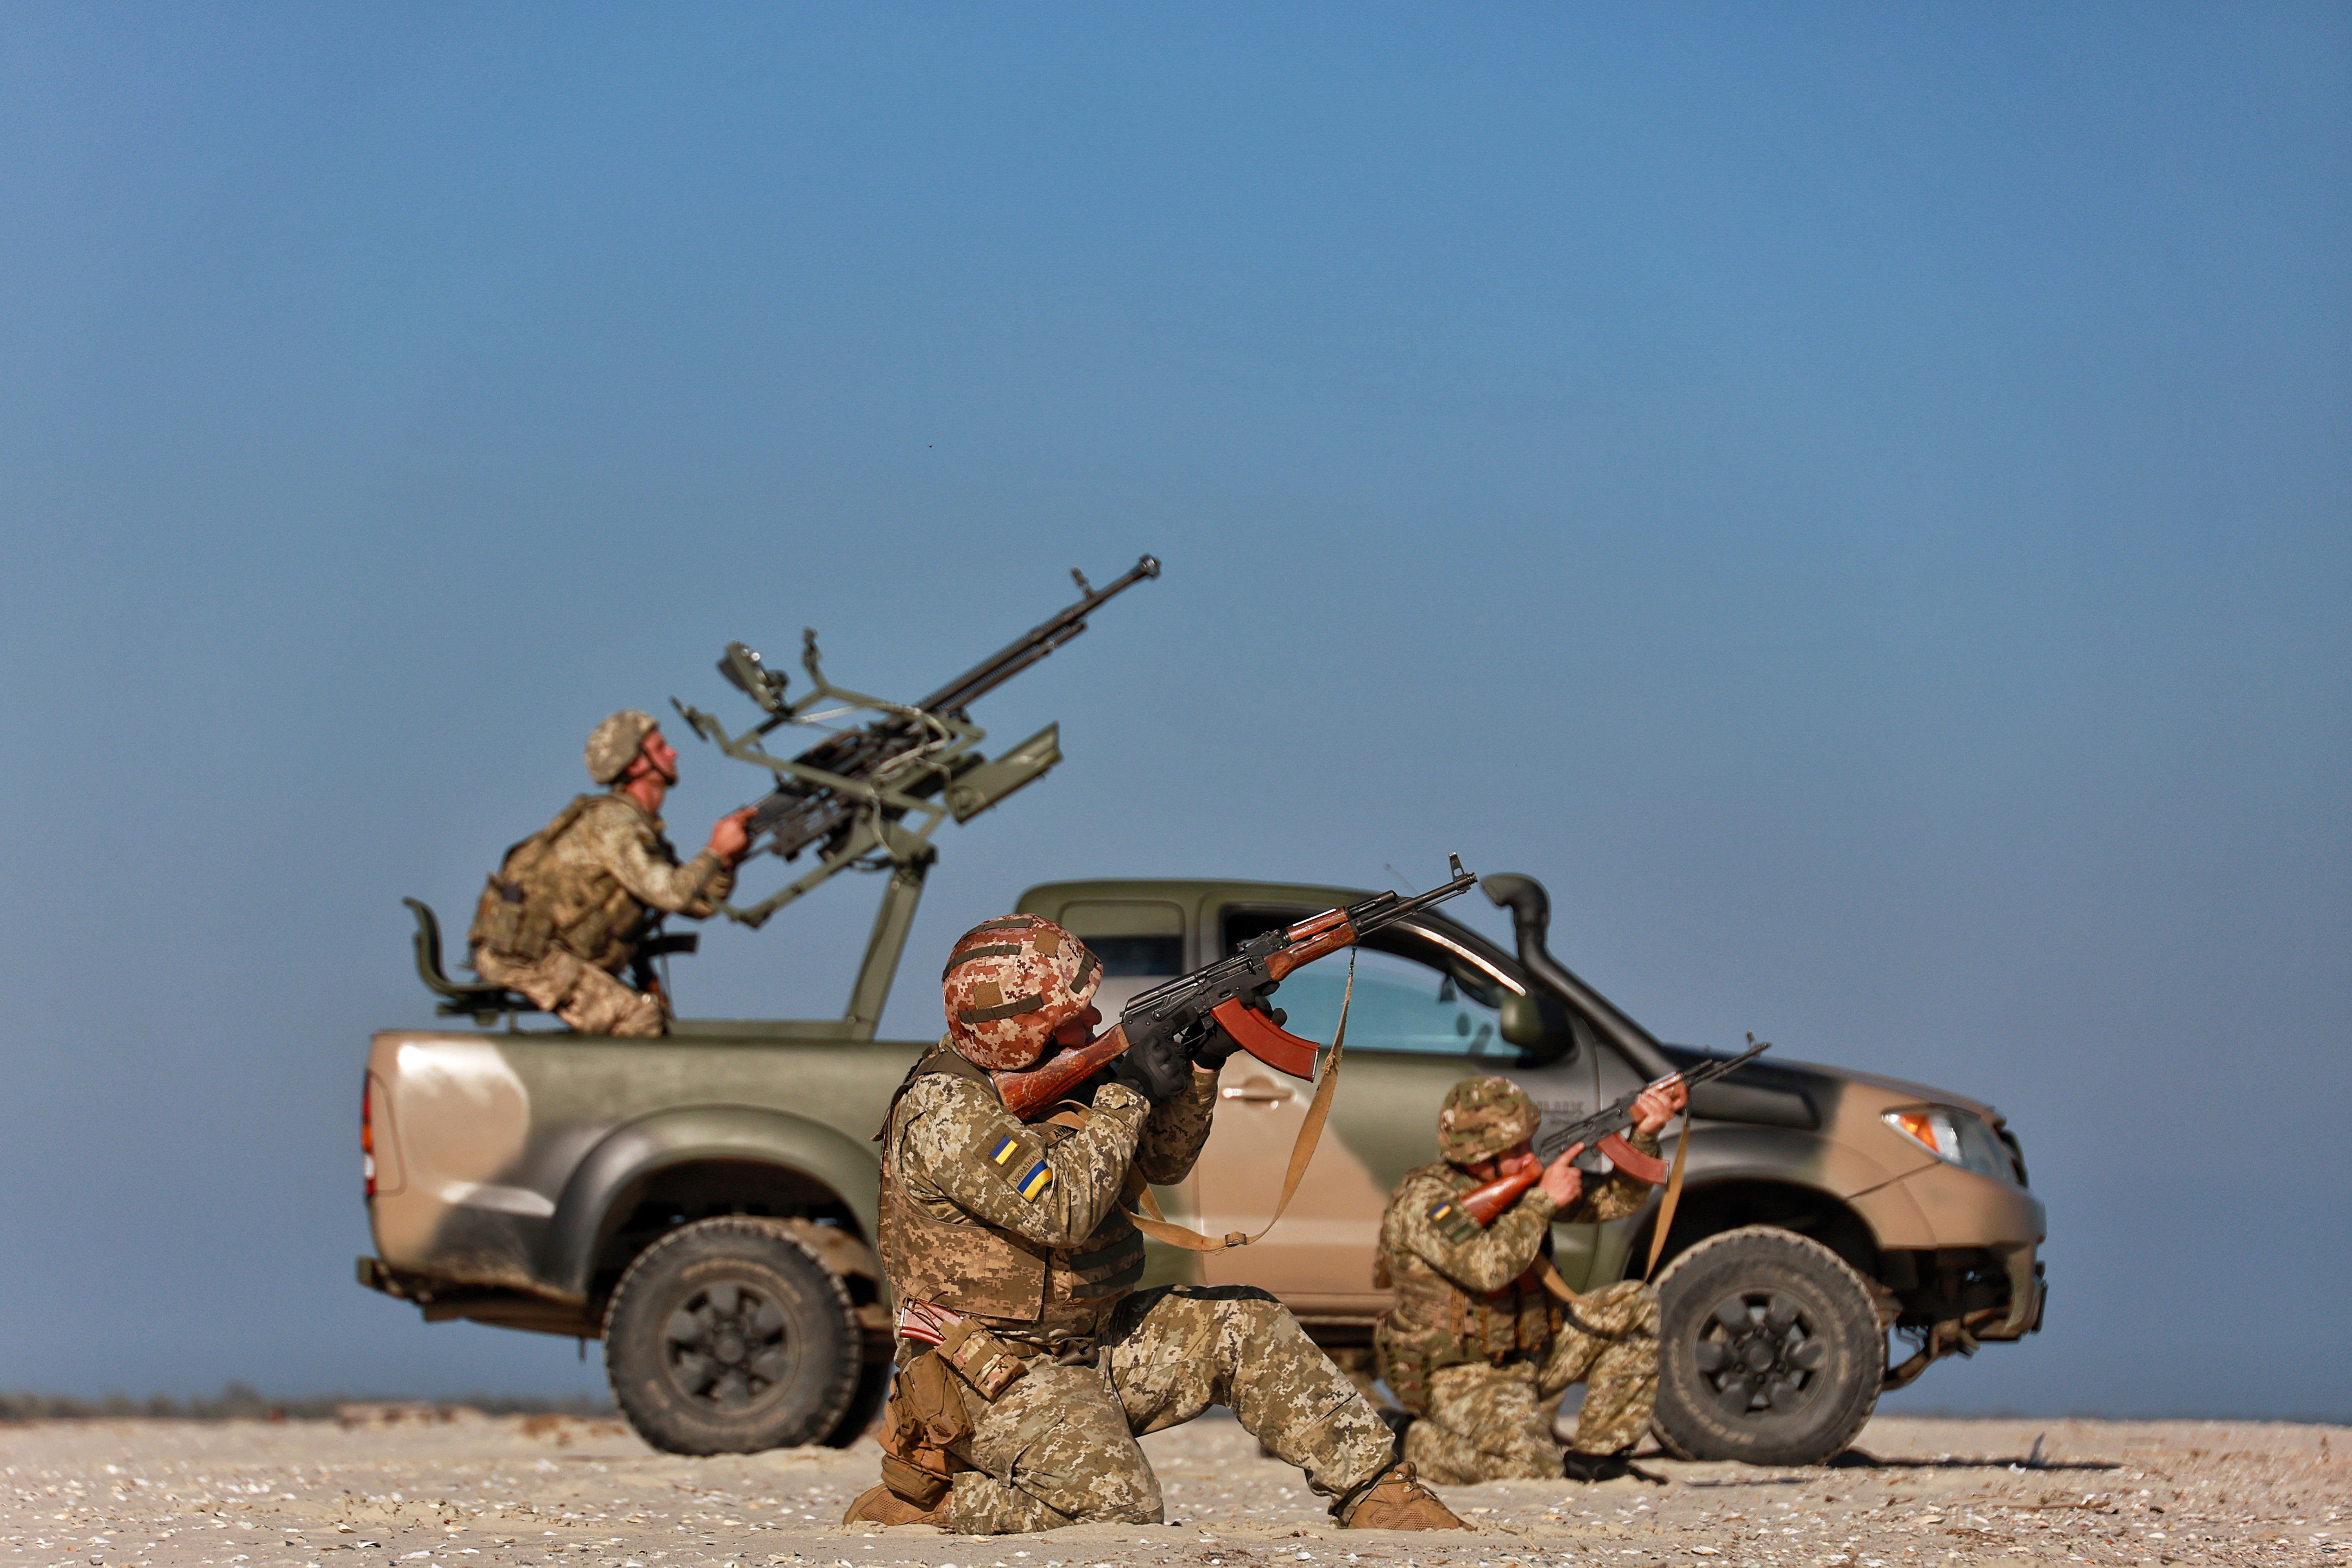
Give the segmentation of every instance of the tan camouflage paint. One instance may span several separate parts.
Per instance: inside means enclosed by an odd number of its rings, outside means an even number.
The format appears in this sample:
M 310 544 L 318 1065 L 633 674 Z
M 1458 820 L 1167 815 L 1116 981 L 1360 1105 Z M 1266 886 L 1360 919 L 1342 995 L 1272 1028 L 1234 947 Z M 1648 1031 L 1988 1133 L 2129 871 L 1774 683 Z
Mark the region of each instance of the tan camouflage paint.
M 1425 1413 L 1407 1428 L 1403 1451 L 1426 1481 L 1466 1485 L 1507 1479 L 1550 1479 L 1562 1475 L 1561 1447 L 1551 1435 L 1551 1409 L 1560 1393 L 1579 1380 L 1588 1384 L 1573 1445 L 1580 1453 L 1612 1453 L 1631 1447 L 1647 1430 L 1657 1392 L 1656 1296 L 1646 1284 L 1628 1279 L 1588 1295 L 1574 1308 L 1541 1363 L 1529 1359 L 1496 1366 L 1481 1361 L 1433 1371 Z
M 1136 1437 L 1193 1419 L 1213 1405 L 1224 1405 L 1270 1451 L 1305 1471 L 1311 1489 L 1335 1502 L 1386 1468 L 1393 1460 L 1393 1440 L 1373 1407 L 1272 1296 L 1252 1288 L 1177 1286 L 1136 1294 L 1123 1300 L 1104 1334 L 1096 1365 L 1061 1364 L 1044 1355 L 992 1405 L 966 1389 L 975 1431 L 956 1451 L 976 1468 L 954 1478 L 950 1528 L 971 1535 L 1052 1529 L 1076 1522 L 1158 1522 L 1162 1517 L 1161 1491 Z
M 475 954 L 475 966 L 483 980 L 518 991 L 578 1033 L 622 1037 L 658 1037 L 665 1031 L 665 1012 L 656 997 L 635 991 L 605 971 L 593 967 L 561 948 L 550 948 L 536 963 L 511 963 L 485 948 Z
M 1102 965 L 1081 942 L 1058 924 L 1034 914 L 1013 914 L 982 922 L 956 941 L 942 973 L 942 993 L 950 1045 L 967 1058 L 992 1070 L 1020 1069 L 1034 1064 L 1059 1026 L 1082 1014 L 1102 982 Z

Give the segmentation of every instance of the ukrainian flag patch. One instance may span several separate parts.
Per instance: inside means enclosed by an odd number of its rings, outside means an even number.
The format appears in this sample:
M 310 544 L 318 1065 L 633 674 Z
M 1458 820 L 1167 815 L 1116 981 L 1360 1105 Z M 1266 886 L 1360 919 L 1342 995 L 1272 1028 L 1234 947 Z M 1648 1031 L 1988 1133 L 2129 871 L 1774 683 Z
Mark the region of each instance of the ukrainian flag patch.
M 985 1156 L 991 1164 L 1001 1167 L 1007 1165 L 1020 1151 L 1021 1145 L 1017 1139 L 1009 1135 L 1004 1137 L 989 1151 Z
M 1429 1217 L 1432 1222 L 1448 1240 L 1459 1244 L 1475 1236 L 1480 1228 L 1473 1219 L 1450 1198 L 1430 1208 Z
M 1040 1159 L 1034 1163 L 1015 1185 L 1015 1189 L 1024 1199 L 1034 1203 L 1054 1180 L 1054 1173 L 1044 1160 Z

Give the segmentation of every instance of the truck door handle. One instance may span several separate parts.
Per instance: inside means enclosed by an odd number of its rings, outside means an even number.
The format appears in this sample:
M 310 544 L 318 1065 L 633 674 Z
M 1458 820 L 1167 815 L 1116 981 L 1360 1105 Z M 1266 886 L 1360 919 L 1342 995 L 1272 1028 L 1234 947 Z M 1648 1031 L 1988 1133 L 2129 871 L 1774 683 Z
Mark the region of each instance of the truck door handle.
M 1237 1086 L 1220 1087 L 1220 1098 L 1260 1104 L 1279 1104 L 1292 1098 L 1289 1090 L 1263 1077 L 1255 1077 Z

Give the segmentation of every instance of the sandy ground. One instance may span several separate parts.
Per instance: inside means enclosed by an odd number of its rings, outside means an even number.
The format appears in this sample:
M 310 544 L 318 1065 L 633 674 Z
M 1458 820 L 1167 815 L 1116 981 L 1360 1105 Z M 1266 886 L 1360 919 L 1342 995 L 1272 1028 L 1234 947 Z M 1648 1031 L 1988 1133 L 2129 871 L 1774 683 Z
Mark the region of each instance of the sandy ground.
M 1671 1485 L 1510 1483 L 1443 1490 L 1474 1533 L 1410 1534 L 1336 1531 L 1296 1472 L 1265 1458 L 1231 1420 L 1214 1417 L 1145 1440 L 1169 1499 L 1167 1525 L 1073 1528 L 1043 1535 L 974 1539 L 911 1527 L 885 1531 L 835 1527 L 845 1504 L 877 1477 L 873 1446 L 689 1460 L 650 1451 L 615 1421 L 463 1416 L 380 1425 L 87 1421 L 0 1427 L 0 1564 L 414 1564 L 417 1568 L 575 1564 L 582 1568 L 798 1563 L 818 1568 L 1080 1568 L 1170 1561 L 1196 1568 L 1326 1568 L 1348 1563 L 1532 1568 L 1536 1565 L 1862 1568 L 2036 1560 L 2103 1563 L 2352 1563 L 2352 1428 L 2244 1423 L 1875 1419 L 1859 1447 L 1880 1463 L 1799 1471 L 1654 1460 Z

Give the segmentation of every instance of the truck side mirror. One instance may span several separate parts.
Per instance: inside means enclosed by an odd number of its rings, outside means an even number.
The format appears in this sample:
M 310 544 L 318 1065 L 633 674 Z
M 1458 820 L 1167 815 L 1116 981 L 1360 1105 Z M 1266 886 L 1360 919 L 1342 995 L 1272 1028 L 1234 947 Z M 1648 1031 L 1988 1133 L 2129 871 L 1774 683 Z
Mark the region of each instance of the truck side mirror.
M 1565 1058 L 1573 1053 L 1576 1042 L 1566 1010 L 1549 995 L 1505 993 L 1499 1010 L 1499 1031 L 1504 1040 L 1543 1064 Z

